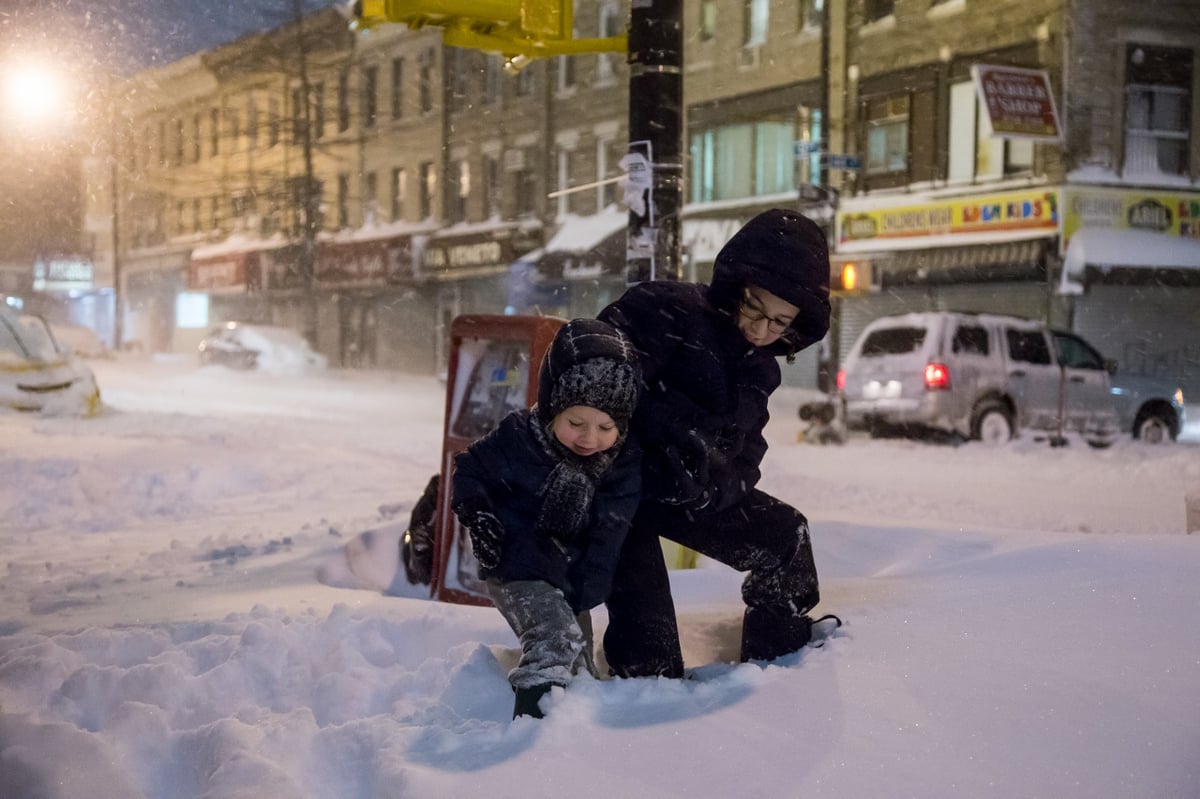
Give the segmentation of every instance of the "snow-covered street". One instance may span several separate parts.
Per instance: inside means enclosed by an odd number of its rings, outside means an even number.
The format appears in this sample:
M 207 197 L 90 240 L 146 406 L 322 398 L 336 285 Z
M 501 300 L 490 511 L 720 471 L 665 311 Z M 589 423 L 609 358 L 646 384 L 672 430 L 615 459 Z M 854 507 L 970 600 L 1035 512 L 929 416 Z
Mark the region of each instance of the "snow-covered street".
M 440 455 L 443 385 L 433 378 L 344 372 L 287 376 L 197 368 L 192 359 L 93 362 L 107 411 L 90 420 L 0 415 L 0 536 L 5 568 L 0 595 L 0 797 L 57 799 L 235 797 L 653 796 L 658 797 L 1192 797 L 1200 795 L 1200 580 L 1200 534 L 1185 534 L 1185 495 L 1200 492 L 1200 408 L 1180 444 L 1155 448 L 1125 438 L 1104 452 L 1076 443 L 1060 450 L 1028 437 L 998 450 L 857 437 L 842 447 L 798 444 L 797 392 L 776 394 L 762 486 L 809 514 L 822 584 L 821 612 L 836 612 L 847 622 L 831 640 L 766 667 L 735 664 L 740 617 L 739 575 L 718 564 L 673 574 L 691 680 L 579 681 L 555 695 L 546 720 L 513 720 L 505 671 L 517 657 L 516 640 L 495 610 L 433 603 L 415 586 L 389 597 L 377 589 L 395 570 L 395 539 Z M 373 586 L 345 571 L 345 546 L 370 529 L 380 554 Z

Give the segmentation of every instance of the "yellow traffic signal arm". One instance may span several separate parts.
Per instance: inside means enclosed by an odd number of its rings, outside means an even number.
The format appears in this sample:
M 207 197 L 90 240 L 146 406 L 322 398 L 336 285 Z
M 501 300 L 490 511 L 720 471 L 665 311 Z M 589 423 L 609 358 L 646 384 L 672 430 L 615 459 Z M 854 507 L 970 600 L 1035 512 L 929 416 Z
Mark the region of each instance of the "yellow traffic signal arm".
M 627 36 L 580 39 L 573 38 L 573 0 L 356 0 L 350 5 L 355 28 L 367 29 L 386 23 L 403 23 L 414 29 L 429 26 L 443 27 L 445 45 L 500 53 L 511 58 L 518 55 L 532 58 L 604 52 L 627 52 Z

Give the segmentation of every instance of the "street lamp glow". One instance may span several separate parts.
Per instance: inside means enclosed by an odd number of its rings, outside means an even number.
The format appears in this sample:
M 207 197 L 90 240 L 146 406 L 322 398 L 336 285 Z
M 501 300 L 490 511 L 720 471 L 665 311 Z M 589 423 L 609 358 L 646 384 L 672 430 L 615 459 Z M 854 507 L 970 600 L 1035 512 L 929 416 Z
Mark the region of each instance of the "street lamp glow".
M 9 62 L 0 69 L 3 93 L 1 98 L 6 119 L 21 128 L 50 132 L 73 120 L 74 111 L 68 99 L 67 84 L 60 74 L 49 66 L 36 62 Z

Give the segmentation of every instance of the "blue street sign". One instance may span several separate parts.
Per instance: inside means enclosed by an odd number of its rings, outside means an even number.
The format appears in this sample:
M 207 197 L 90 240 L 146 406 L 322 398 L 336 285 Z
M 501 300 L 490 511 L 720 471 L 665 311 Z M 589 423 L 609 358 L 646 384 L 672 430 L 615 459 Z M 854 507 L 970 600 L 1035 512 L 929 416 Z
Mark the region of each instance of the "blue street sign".
M 793 146 L 793 152 L 795 157 L 800 158 L 820 151 L 820 142 L 816 140 L 810 141 L 794 141 Z
M 857 170 L 861 169 L 861 159 L 855 156 L 840 154 L 830 154 L 826 156 L 826 164 L 830 169 Z

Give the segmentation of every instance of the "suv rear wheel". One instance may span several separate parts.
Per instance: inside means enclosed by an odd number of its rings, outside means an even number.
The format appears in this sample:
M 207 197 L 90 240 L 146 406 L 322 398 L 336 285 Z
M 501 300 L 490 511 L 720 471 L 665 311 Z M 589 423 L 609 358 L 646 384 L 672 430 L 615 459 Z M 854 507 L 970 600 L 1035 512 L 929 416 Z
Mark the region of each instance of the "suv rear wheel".
M 972 437 L 986 445 L 995 446 L 1006 443 L 1013 438 L 1014 425 L 1011 413 L 1004 403 L 998 400 L 986 400 L 977 407 L 972 421 Z
M 1164 412 L 1157 410 L 1147 410 L 1143 409 L 1138 415 L 1134 423 L 1132 433 L 1134 438 L 1149 444 L 1163 444 L 1168 443 L 1174 438 L 1172 420 L 1168 418 Z

